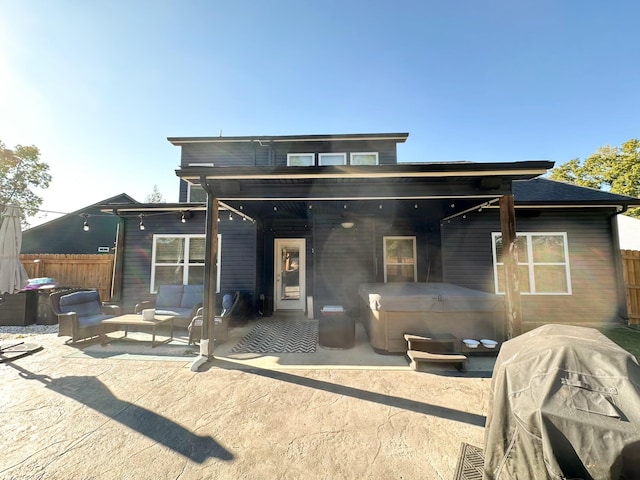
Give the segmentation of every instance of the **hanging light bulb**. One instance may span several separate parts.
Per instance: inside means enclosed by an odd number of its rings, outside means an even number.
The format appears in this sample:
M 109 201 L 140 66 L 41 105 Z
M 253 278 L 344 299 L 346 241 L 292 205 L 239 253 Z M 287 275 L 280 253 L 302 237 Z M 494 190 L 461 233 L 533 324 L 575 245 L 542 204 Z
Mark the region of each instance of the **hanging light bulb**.
M 139 219 L 140 217 L 139 228 L 141 230 L 145 230 L 145 224 L 144 226 L 143 219 L 144 215 L 142 214 L 140 214 Z
M 83 227 L 83 231 L 87 232 L 88 230 L 89 232 L 90 228 L 88 221 L 88 215 L 86 214 L 82 216 L 84 217 L 84 220 Z
M 182 212 L 181 215 L 181 221 L 182 223 L 186 223 L 186 220 L 184 212 Z
M 229 212 L 229 221 L 233 221 L 233 217 L 231 212 Z

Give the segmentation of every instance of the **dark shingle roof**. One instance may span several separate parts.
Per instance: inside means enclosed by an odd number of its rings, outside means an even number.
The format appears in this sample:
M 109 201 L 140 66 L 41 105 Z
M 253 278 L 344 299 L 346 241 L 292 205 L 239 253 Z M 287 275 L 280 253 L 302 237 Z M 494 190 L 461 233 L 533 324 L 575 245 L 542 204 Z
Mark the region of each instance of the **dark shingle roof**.
M 516 204 L 561 205 L 576 205 L 580 204 L 603 205 L 619 205 L 640 206 L 640 199 L 567 183 L 539 177 L 531 180 L 513 182 L 514 199 Z

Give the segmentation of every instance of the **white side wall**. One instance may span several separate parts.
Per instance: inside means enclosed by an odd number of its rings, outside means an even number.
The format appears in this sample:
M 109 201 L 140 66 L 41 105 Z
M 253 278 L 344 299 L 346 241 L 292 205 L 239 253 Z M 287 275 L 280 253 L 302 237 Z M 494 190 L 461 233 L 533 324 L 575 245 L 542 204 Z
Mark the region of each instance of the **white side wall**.
M 640 250 L 640 220 L 624 215 L 618 215 L 617 219 L 619 236 L 620 249 L 627 250 Z

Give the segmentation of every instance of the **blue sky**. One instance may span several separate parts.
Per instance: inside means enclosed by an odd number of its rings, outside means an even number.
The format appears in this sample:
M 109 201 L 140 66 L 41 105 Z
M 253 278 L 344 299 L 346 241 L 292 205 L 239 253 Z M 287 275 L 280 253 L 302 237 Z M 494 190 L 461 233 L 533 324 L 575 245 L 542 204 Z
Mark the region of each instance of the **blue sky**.
M 167 201 L 177 201 L 179 149 L 166 141 L 166 136 L 268 135 L 342 133 L 409 132 L 409 139 L 399 147 L 400 161 L 481 161 L 552 160 L 559 164 L 576 157 L 585 158 L 601 145 L 616 145 L 640 136 L 640 28 L 640 3 L 636 1 L 547 0 L 347 1 L 322 0 L 138 1 L 3 0 L 0 10 L 0 139 L 8 146 L 37 144 L 54 177 L 50 188 L 42 192 L 44 210 L 70 212 L 124 192 L 142 202 L 156 184 Z M 32 226 L 56 217 L 51 215 L 31 220 Z

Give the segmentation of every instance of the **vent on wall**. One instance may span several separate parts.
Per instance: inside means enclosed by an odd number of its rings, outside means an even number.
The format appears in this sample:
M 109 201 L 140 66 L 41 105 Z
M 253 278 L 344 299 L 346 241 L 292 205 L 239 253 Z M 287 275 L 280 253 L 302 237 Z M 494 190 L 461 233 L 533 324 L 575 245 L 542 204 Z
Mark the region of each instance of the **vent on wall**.
M 110 252 L 110 248 L 107 246 L 99 246 L 97 249 L 98 253 L 108 253 Z

